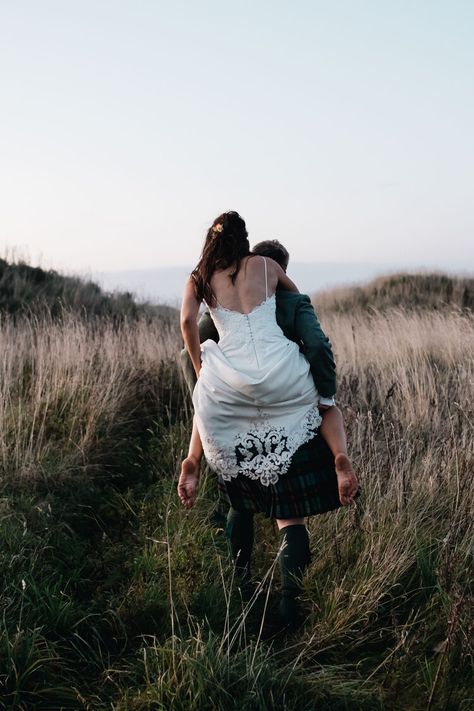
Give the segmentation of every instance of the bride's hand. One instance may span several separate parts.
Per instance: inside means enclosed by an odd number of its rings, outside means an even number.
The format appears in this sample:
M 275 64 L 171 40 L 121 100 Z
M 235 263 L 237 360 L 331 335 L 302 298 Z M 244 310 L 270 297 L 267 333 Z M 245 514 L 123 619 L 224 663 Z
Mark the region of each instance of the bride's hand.
M 194 505 L 197 494 L 197 488 L 199 476 L 199 461 L 192 455 L 184 459 L 181 466 L 181 470 L 177 490 L 181 502 L 186 509 L 190 509 Z

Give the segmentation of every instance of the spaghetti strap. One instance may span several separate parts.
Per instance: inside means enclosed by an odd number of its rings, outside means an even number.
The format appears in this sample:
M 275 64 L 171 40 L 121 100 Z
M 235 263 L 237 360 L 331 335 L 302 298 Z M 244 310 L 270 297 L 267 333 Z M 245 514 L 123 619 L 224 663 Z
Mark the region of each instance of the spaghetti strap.
M 262 255 L 263 261 L 264 259 L 265 278 L 265 297 L 267 300 L 268 296 L 268 288 L 267 269 L 267 265 L 266 258 Z

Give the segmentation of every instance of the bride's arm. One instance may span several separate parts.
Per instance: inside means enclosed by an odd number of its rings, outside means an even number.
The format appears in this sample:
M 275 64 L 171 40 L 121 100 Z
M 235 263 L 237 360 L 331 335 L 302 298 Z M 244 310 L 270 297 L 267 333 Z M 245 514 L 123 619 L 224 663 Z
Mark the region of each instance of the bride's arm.
M 271 261 L 277 276 L 277 287 L 275 288 L 294 292 L 299 293 L 299 290 L 292 280 L 288 277 L 286 273 L 280 265 L 276 261 L 272 260 Z
M 189 279 L 185 287 L 182 301 L 180 321 L 182 334 L 185 346 L 190 356 L 196 374 L 198 377 L 201 367 L 201 353 L 198 324 L 197 319 L 199 311 L 200 303 L 196 297 L 192 279 Z

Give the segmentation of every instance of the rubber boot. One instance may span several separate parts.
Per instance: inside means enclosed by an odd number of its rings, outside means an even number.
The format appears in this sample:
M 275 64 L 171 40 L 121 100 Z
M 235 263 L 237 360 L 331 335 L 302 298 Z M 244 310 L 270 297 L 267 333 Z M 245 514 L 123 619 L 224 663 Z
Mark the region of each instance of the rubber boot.
M 303 575 L 310 561 L 309 535 L 305 526 L 298 524 L 285 527 L 279 530 L 280 538 L 280 554 L 279 558 L 282 587 L 279 608 L 280 618 L 284 627 L 290 631 L 296 630 L 302 624 L 302 616 L 298 598 L 301 592 Z
M 237 585 L 241 588 L 243 595 L 247 596 L 252 593 L 251 578 L 251 558 L 254 540 L 254 527 L 253 514 L 246 512 L 239 512 L 230 507 L 227 517 L 226 534 L 230 542 L 232 558 L 234 565 Z

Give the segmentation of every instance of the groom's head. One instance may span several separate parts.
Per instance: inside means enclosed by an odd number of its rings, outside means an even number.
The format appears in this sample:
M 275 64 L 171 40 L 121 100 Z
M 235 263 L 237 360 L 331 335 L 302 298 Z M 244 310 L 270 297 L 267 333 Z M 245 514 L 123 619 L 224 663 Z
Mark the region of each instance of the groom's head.
M 277 240 L 266 240 L 255 245 L 252 250 L 252 253 L 270 258 L 274 260 L 282 267 L 285 272 L 288 266 L 289 258 L 289 254 L 285 247 Z

